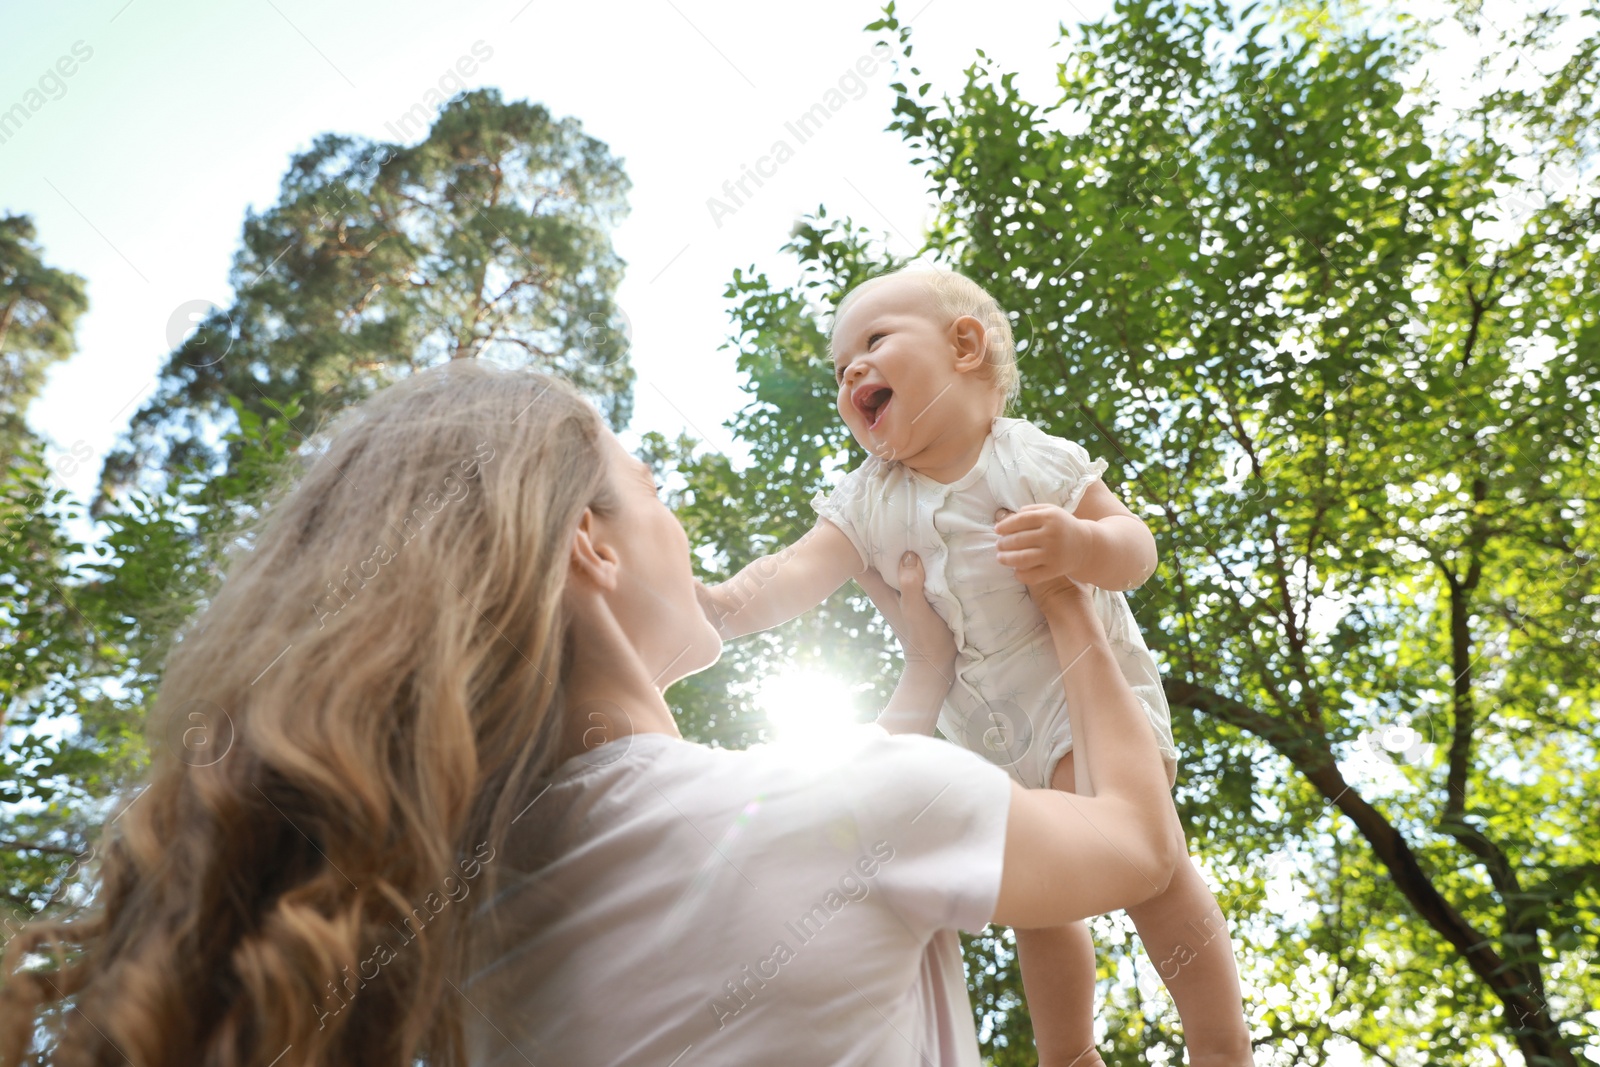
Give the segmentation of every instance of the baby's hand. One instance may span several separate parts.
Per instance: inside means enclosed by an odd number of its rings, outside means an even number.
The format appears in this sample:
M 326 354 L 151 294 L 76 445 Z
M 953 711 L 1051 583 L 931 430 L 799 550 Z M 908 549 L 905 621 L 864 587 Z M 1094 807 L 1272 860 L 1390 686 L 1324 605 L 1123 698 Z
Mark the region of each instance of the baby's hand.
M 1001 565 L 1013 568 L 1019 581 L 1028 587 L 1056 578 L 1070 578 L 1082 565 L 1093 534 L 1090 523 L 1053 504 L 1030 504 L 1015 512 L 1001 511 L 996 514 L 997 560 Z
M 706 586 L 701 580 L 695 578 L 695 589 L 698 602 L 707 619 L 725 641 L 729 636 L 726 620 L 729 610 L 722 602 L 716 588 Z

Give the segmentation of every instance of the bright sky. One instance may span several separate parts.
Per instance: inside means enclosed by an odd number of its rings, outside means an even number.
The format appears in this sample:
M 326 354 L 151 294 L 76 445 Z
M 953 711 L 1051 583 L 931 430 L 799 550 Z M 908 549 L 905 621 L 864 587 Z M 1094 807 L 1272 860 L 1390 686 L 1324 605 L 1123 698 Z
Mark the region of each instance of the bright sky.
M 188 0 L 94 0 L 74 5 L 4 3 L 0 52 L 0 111 L 42 99 L 28 95 L 65 55 L 72 75 L 46 81 L 43 104 L 0 145 L 0 211 L 32 215 L 49 264 L 85 276 L 92 307 L 78 329 L 80 353 L 55 369 L 29 420 L 53 442 L 52 463 L 81 500 L 91 489 L 102 458 L 155 385 L 175 310 L 190 301 L 231 302 L 227 273 L 247 209 L 272 205 L 291 154 L 328 130 L 392 140 L 387 129 L 464 57 L 490 50 L 465 87 L 497 86 L 508 99 L 529 99 L 578 120 L 622 159 L 633 184 L 630 215 L 613 236 L 628 269 L 617 299 L 632 324 L 638 382 L 633 430 L 687 431 L 738 456 L 722 423 L 745 403 L 729 349 L 725 287 L 734 269 L 754 265 L 787 280 L 796 276 L 792 258 L 778 253 L 796 217 L 821 205 L 890 235 L 899 252 L 917 242 L 933 208 L 908 148 L 887 130 L 894 77 L 883 64 L 816 134 L 801 145 L 784 126 L 824 98 L 869 50 L 876 37 L 861 30 L 879 11 L 869 0 L 775 5 L 702 0 L 641 0 L 632 4 L 496 0 L 450 4 L 254 0 L 224 5 Z M 1024 0 L 992 0 L 979 9 L 953 0 L 915 0 L 900 7 L 901 19 L 913 17 L 915 57 L 925 76 L 954 93 L 979 47 L 1011 69 L 1033 99 L 1053 99 L 1057 24 L 1103 15 L 1107 0 L 1046 5 Z M 795 152 L 735 213 L 715 221 L 706 203 L 780 140 Z

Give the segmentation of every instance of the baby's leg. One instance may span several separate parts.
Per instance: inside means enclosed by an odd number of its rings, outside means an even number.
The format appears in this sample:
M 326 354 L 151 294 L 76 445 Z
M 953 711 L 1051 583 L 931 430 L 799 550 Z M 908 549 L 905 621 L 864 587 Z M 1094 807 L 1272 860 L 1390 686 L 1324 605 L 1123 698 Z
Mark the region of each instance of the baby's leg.
M 1252 1045 L 1242 1006 L 1242 995 L 1227 923 L 1215 899 L 1185 851 L 1167 888 L 1159 895 L 1128 910 L 1145 949 L 1173 998 L 1181 1018 L 1190 1067 L 1251 1067 Z
M 1032 1021 L 1040 1067 L 1105 1067 L 1093 1041 L 1096 966 L 1095 953 L 1087 922 L 1082 920 L 1062 926 L 1030 929 L 1014 928 L 1026 1000 Z M 1073 759 L 1069 752 L 1058 764 L 1052 778 L 1052 787 L 1074 792 Z
M 1039 1067 L 1105 1067 L 1093 1041 L 1095 990 L 1095 952 L 1086 920 L 1081 920 L 1063 926 L 1025 929 L 1014 928 L 1025 995 L 1034 1031 Z

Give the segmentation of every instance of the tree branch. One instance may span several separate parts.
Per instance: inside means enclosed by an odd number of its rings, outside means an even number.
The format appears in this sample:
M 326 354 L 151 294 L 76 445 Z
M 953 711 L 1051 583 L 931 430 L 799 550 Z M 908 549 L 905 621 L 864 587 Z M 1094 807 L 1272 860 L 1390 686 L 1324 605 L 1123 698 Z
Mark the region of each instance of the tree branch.
M 1419 916 L 1455 949 L 1484 983 L 1498 996 L 1507 1009 L 1511 1031 L 1530 1064 L 1545 1056 L 1564 1066 L 1576 1067 L 1577 1062 L 1565 1044 L 1542 996 L 1530 995 L 1519 969 L 1501 958 L 1489 940 L 1440 894 L 1400 831 L 1343 779 L 1325 740 L 1306 733 L 1209 688 L 1182 681 L 1167 682 L 1166 689 L 1170 703 L 1191 707 L 1259 736 L 1287 758 L 1327 800 L 1353 822 Z

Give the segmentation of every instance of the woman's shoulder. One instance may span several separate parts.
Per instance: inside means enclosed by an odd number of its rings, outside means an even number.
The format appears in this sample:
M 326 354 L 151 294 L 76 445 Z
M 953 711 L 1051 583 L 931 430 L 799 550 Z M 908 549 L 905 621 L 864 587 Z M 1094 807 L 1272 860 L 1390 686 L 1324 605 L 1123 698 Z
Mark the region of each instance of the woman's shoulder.
M 1004 792 L 1005 772 L 975 754 L 943 740 L 919 734 L 891 734 L 875 722 L 840 729 L 822 742 L 763 742 L 741 749 L 718 748 L 671 735 L 652 733 L 616 739 L 566 763 L 553 776 L 559 792 L 568 798 L 596 787 L 627 805 L 636 791 L 645 801 L 667 797 L 679 808 L 710 812 L 729 805 L 742 809 L 752 788 L 769 796 L 807 797 L 800 808 L 820 816 L 832 805 L 839 815 L 863 811 L 900 812 L 910 818 L 936 795 Z
M 789 767 L 804 773 L 818 772 L 829 777 L 841 773 L 847 776 L 869 766 L 915 758 L 913 754 L 931 748 L 940 750 L 948 745 L 932 737 L 913 734 L 892 734 L 875 721 L 844 727 L 829 734 L 824 742 L 819 740 L 796 744 L 781 741 L 762 743 L 744 750 L 744 757 L 774 767 Z
M 1008 802 L 1010 780 L 1003 770 L 975 753 L 942 739 L 915 733 L 890 733 L 876 723 L 859 726 L 854 734 L 847 731 L 831 747 L 828 791 L 850 807 L 857 817 L 867 815 L 873 821 L 911 823 L 936 800 L 942 797 L 957 805 L 991 806 Z
M 882 793 L 911 794 L 919 784 L 930 786 L 934 792 L 949 786 L 967 787 L 992 778 L 1009 781 L 1003 771 L 970 751 L 929 735 L 890 733 L 877 723 L 864 723 L 844 728 L 822 740 L 790 745 L 782 741 L 755 745 L 743 750 L 717 750 L 719 757 L 701 758 L 700 767 L 713 772 L 719 765 L 735 773 L 757 773 L 769 782 L 783 781 L 791 789 L 811 787 L 826 795 L 851 804 L 878 804 Z

